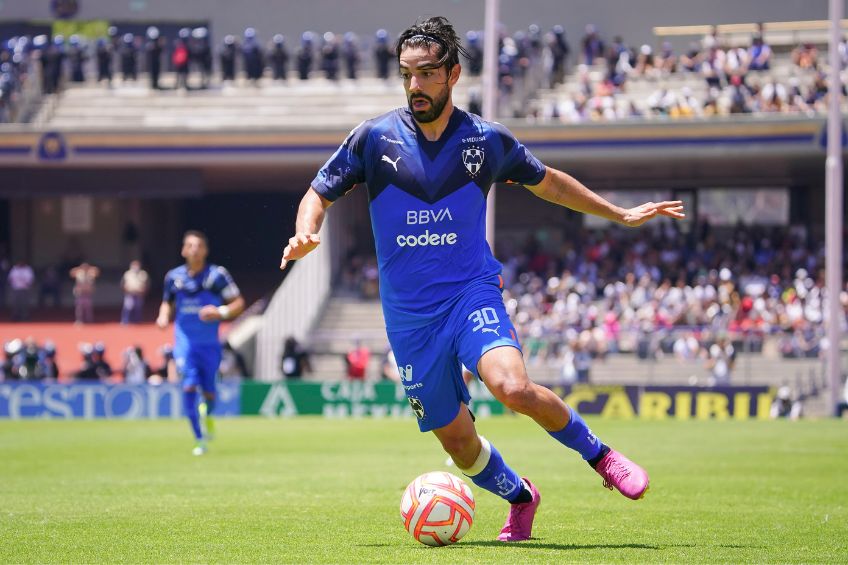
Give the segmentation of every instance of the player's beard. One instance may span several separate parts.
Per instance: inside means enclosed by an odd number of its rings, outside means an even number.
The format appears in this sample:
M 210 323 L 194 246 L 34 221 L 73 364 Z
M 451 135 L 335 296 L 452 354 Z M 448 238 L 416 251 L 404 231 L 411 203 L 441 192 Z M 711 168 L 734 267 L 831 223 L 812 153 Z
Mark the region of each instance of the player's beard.
M 446 85 L 444 89 L 434 99 L 424 94 L 416 94 L 408 98 L 408 105 L 416 121 L 420 123 L 428 123 L 432 122 L 440 117 L 447 103 L 450 96 L 450 88 Z M 416 111 L 413 106 L 413 99 L 426 99 L 430 104 L 429 109 L 421 111 Z

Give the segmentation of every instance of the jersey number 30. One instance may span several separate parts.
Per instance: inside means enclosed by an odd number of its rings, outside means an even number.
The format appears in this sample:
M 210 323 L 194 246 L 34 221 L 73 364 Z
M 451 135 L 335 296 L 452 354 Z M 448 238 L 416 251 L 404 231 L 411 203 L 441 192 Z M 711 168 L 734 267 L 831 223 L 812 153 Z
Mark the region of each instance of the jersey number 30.
M 475 311 L 470 314 L 467 319 L 472 321 L 475 325 L 471 331 L 477 331 L 485 325 L 495 324 L 499 323 L 499 319 L 494 308 L 488 307 Z

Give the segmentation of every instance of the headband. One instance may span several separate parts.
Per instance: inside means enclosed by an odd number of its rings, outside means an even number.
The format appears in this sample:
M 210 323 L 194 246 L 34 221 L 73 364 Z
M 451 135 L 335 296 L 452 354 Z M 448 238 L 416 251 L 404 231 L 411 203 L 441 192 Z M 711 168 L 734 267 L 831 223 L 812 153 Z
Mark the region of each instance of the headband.
M 418 39 L 422 39 L 430 42 L 434 42 L 438 44 L 443 47 L 445 47 L 444 42 L 440 39 L 434 36 L 426 34 L 416 34 L 404 40 L 404 43 L 414 40 Z

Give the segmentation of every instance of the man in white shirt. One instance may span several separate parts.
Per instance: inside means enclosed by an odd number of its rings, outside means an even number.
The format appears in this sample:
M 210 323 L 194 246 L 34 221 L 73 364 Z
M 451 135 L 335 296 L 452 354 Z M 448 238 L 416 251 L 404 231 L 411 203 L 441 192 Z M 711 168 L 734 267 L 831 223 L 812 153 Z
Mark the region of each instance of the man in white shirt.
M 144 298 L 149 286 L 149 280 L 148 273 L 142 268 L 139 260 L 133 260 L 129 268 L 123 275 L 121 283 L 122 290 L 124 291 L 124 297 L 121 318 L 121 324 L 140 323 L 141 321 Z
M 716 343 L 711 346 L 708 351 L 709 356 L 707 362 L 707 367 L 711 372 L 711 381 L 716 385 L 725 386 L 729 384 L 736 356 L 734 348 L 726 337 L 720 336 Z

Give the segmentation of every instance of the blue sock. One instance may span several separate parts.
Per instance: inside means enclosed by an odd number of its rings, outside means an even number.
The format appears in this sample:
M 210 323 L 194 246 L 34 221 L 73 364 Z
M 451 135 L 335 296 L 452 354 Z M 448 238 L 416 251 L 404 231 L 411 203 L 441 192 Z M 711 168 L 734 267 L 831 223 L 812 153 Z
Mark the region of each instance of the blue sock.
M 206 411 L 207 415 L 211 415 L 213 412 L 215 407 L 215 403 L 216 401 L 215 397 L 205 397 L 205 402 L 207 407 Z
M 523 493 L 523 482 L 516 472 L 507 466 L 499 452 L 486 439 L 481 437 L 483 448 L 475 463 L 469 468 L 462 470 L 465 475 L 471 479 L 474 484 L 510 502 L 516 499 Z
M 554 432 L 548 432 L 552 437 L 564 445 L 580 453 L 583 459 L 587 461 L 594 459 L 599 455 L 604 447 L 603 443 L 592 432 L 574 408 L 569 407 L 571 417 L 569 422 L 562 430 Z
M 184 402 L 184 411 L 190 422 L 195 437 L 198 441 L 202 439 L 202 435 L 199 418 L 198 403 L 197 404 L 198 394 L 196 390 L 184 390 L 183 400 Z

